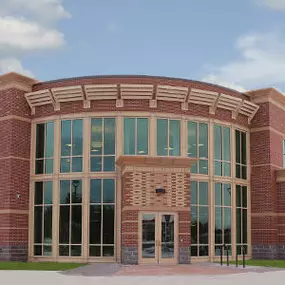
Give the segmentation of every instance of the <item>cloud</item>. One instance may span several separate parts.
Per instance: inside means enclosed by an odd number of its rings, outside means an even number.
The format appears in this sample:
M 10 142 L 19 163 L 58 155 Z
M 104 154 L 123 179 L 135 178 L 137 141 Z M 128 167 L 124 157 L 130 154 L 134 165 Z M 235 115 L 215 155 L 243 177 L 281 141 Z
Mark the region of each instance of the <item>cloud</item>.
M 256 0 L 256 3 L 259 5 L 261 5 L 269 8 L 275 10 L 284 10 L 285 12 L 285 0 Z
M 58 48 L 64 45 L 64 35 L 56 30 L 52 29 L 47 29 L 41 26 L 37 23 L 28 21 L 24 19 L 18 19 L 10 17 L 4 17 L 0 19 L 0 50 L 5 51 L 9 50 L 28 51 L 47 49 L 51 49 Z
M 211 79 L 217 83 L 221 82 L 225 84 L 229 83 L 249 89 L 285 83 L 285 38 L 279 34 L 275 33 L 261 34 L 255 33 L 257 34 L 251 34 L 245 35 L 237 39 L 235 47 L 239 54 L 239 59 L 234 60 L 216 67 L 211 68 L 207 76 L 205 76 L 204 80 Z
M 32 19 L 34 19 L 40 22 L 45 22 L 51 24 L 61 19 L 70 18 L 71 16 L 64 7 L 61 0 L 1 0 L 0 13 L 1 16 L 12 15 L 21 16 L 25 15 Z
M 64 34 L 57 30 L 57 26 L 58 22 L 63 19 L 70 18 L 71 16 L 63 5 L 63 0 L 1 0 L 0 11 L 0 72 L 14 71 L 26 74 L 27 75 L 32 75 L 32 73 L 24 68 L 21 63 L 21 60 L 25 55 L 35 51 L 46 51 L 60 48 L 65 45 Z
M 14 71 L 15 72 L 32 77 L 34 77 L 34 75 L 31 71 L 24 69 L 20 61 L 14 58 L 3 58 L 5 59 L 0 59 L 0 72 L 5 73 Z

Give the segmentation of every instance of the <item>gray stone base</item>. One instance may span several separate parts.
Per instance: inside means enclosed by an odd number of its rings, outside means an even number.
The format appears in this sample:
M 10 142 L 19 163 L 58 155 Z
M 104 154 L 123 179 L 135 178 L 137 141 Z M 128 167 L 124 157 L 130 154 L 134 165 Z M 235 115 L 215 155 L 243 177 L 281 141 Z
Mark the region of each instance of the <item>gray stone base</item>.
M 0 261 L 27 261 L 28 257 L 28 250 L 27 246 L 22 246 L 24 245 L 18 246 L 6 246 L 8 245 L 2 246 L 0 244 Z
M 136 247 L 129 247 L 123 246 L 121 250 L 121 255 L 122 263 L 125 264 L 138 264 L 138 248 Z
M 252 255 L 253 259 L 285 259 L 285 245 L 253 245 L 252 248 Z
M 190 251 L 189 247 L 180 247 L 179 250 L 179 255 L 178 259 L 179 264 L 189 264 L 190 262 Z

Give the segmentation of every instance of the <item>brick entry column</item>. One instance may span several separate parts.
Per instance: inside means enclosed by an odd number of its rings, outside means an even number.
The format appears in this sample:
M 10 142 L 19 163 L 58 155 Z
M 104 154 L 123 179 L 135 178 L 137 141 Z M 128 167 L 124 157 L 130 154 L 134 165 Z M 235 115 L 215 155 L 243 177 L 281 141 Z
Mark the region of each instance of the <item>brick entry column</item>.
M 0 179 L 0 260 L 27 260 L 28 254 L 28 231 L 29 209 L 29 190 L 30 168 L 30 150 L 31 130 L 30 109 L 26 101 L 24 94 L 30 91 L 34 80 L 14 73 L 10 73 L 0 76 L 0 168 L 1 172 Z
M 190 170 L 193 160 L 189 158 L 173 157 L 150 157 L 138 156 L 132 157 L 122 156 L 118 159 L 117 163 L 120 168 L 122 179 L 122 188 L 121 251 L 121 261 L 125 264 L 137 264 L 139 260 L 139 252 L 138 220 L 140 211 L 167 212 L 174 212 L 178 214 L 179 223 L 178 228 L 178 243 L 179 247 L 178 262 L 182 264 L 190 263 Z M 156 193 L 156 188 L 164 188 L 166 191 L 160 194 Z

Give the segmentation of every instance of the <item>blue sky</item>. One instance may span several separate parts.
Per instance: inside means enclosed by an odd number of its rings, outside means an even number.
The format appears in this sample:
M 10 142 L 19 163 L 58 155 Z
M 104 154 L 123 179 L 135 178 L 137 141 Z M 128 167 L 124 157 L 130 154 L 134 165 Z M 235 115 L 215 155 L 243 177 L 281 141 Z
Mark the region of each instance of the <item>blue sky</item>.
M 89 75 L 114 74 L 141 74 L 188 78 L 188 79 L 205 80 L 241 90 L 273 86 L 285 91 L 285 0 L 175 0 L 43 0 L 0 0 L 0 72 L 15 71 L 33 76 L 40 80 L 50 80 L 60 78 Z

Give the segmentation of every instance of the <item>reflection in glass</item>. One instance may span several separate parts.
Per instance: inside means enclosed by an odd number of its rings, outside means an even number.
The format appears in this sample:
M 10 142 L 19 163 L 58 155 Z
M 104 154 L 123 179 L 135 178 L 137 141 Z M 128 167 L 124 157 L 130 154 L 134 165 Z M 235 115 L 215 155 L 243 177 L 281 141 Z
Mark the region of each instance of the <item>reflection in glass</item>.
M 162 215 L 161 218 L 161 257 L 164 258 L 174 258 L 174 216 L 172 215 Z
M 91 171 L 94 172 L 102 172 L 102 171 L 106 172 L 115 171 L 115 118 L 95 118 L 91 120 L 91 145 L 90 150 L 91 158 Z
M 168 156 L 168 120 L 166 119 L 157 119 L 157 155 L 160 156 Z
M 137 121 L 137 155 L 147 155 L 148 153 L 148 119 L 146 118 L 138 118 Z
M 155 249 L 156 251 L 155 244 L 155 230 L 156 218 L 154 214 L 144 214 L 142 218 L 142 257 L 145 258 L 155 258 Z
M 135 138 L 136 130 L 135 132 L 136 126 L 136 119 L 134 118 L 125 118 L 124 121 L 124 154 L 129 155 L 135 155 L 135 144 L 136 142 Z
M 169 120 L 169 156 L 180 156 L 180 121 L 176 120 Z

